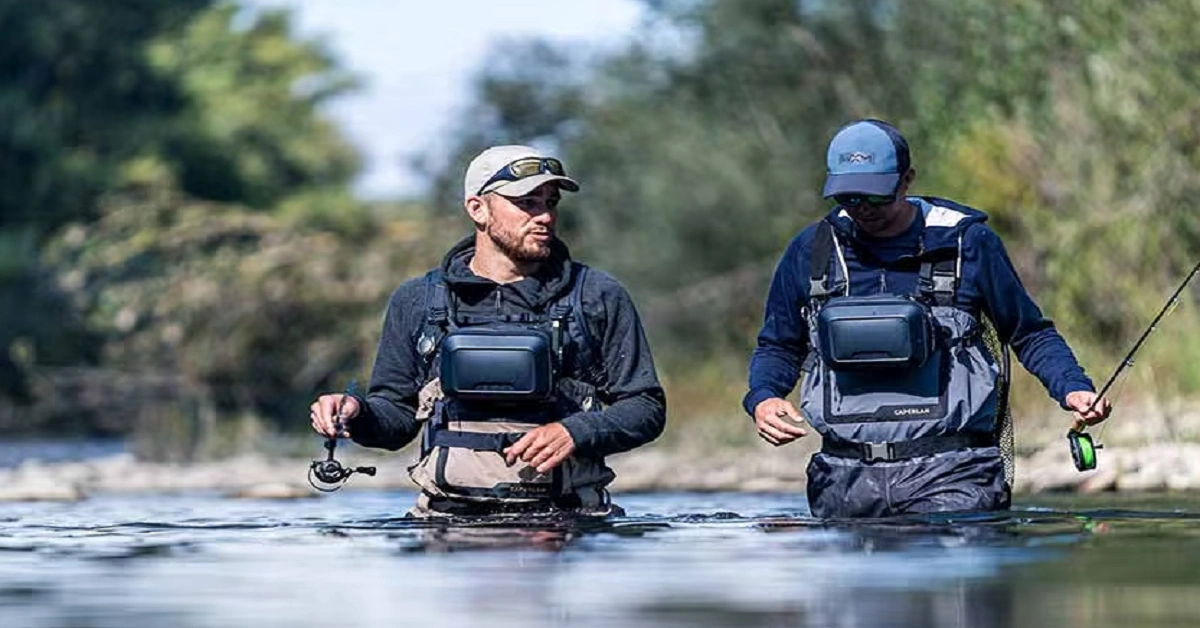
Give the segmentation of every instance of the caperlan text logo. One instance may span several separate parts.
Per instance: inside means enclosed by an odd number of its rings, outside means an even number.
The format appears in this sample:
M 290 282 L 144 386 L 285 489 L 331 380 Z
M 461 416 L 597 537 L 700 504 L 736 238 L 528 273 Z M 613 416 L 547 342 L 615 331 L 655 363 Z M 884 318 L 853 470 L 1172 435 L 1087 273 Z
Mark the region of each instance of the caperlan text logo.
M 862 164 L 874 163 L 874 154 L 858 151 L 839 154 L 839 163 Z
M 932 412 L 932 408 L 901 408 L 893 411 L 894 416 L 910 416 L 930 414 Z

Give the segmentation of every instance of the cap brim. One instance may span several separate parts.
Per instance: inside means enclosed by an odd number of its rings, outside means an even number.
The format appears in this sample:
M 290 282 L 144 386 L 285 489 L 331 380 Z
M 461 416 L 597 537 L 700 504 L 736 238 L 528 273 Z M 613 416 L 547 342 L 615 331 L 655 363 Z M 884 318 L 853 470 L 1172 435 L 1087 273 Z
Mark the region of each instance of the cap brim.
M 575 180 L 565 176 L 543 173 L 511 182 L 506 182 L 487 191 L 494 192 L 507 197 L 518 197 L 527 195 L 546 183 L 556 182 L 560 189 L 576 193 L 579 189 L 579 185 Z
M 823 196 L 827 198 L 840 194 L 858 194 L 886 196 L 895 193 L 901 176 L 897 173 L 848 173 L 837 175 L 829 175 L 824 186 Z

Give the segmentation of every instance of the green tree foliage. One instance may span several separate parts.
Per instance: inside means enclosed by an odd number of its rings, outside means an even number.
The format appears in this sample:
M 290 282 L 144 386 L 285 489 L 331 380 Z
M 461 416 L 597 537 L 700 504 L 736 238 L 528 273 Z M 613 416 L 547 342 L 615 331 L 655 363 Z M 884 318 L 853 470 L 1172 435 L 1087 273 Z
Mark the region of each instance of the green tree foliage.
M 156 72 L 145 55 L 146 44 L 155 37 L 172 37 L 206 1 L 194 0 L 165 3 L 144 0 L 102 5 L 84 0 L 51 0 L 44 2 L 6 2 L 0 6 L 0 97 L 0 112 L 6 122 L 0 134 L 0 229 L 30 229 L 37 238 L 66 222 L 94 212 L 94 197 L 110 185 L 121 160 L 139 151 L 184 104 L 176 83 Z
M 301 427 L 314 393 L 338 388 L 370 364 L 388 296 L 404 278 L 424 271 L 458 233 L 444 222 L 390 217 L 386 220 L 370 219 L 366 236 L 314 229 L 292 217 L 253 211 L 243 207 L 192 200 L 173 191 L 149 189 L 110 197 L 99 222 L 71 227 L 47 251 L 47 259 L 63 271 L 58 279 L 75 298 L 76 309 L 88 313 L 90 327 L 105 336 L 103 364 L 111 370 L 153 376 L 168 372 L 178 378 L 180 388 L 203 390 L 221 419 L 246 416 L 266 418 L 281 428 Z M 141 402 L 135 390 L 129 392 L 131 409 Z M 126 423 L 112 427 L 123 432 L 140 426 Z
M 24 358 L 53 363 L 88 357 L 90 350 L 58 296 L 44 289 L 46 272 L 36 265 L 38 247 L 50 233 L 68 221 L 95 216 L 95 199 L 117 179 L 121 163 L 147 145 L 183 106 L 183 98 L 173 81 L 158 74 L 145 57 L 145 46 L 154 37 L 169 37 L 208 2 L 201 0 L 182 0 L 168 3 L 140 0 L 116 3 L 98 3 L 85 0 L 49 0 L 42 2 L 0 2 L 0 116 L 5 122 L 0 129 L 0 383 L 0 395 L 26 397 L 24 370 L 11 358 L 16 346 L 26 347 Z
M 320 42 L 297 38 L 286 12 L 249 12 L 231 3 L 180 3 L 175 11 L 135 2 L 118 11 L 92 11 L 91 3 L 53 2 L 22 12 L 6 4 L 0 16 L 24 21 L 3 60 L 28 64 L 30 55 L 43 54 L 49 66 L 71 69 L 43 76 L 45 93 L 19 80 L 38 73 L 11 71 L 0 78 L 0 103 L 28 103 L 29 130 L 6 129 L 15 140 L 38 139 L 41 154 L 0 149 L 0 155 L 25 155 L 32 177 L 17 178 L 17 170 L 5 169 L 12 204 L 28 203 L 27 216 L 39 217 L 35 229 L 0 212 L 0 242 L 15 242 L 30 254 L 3 292 L 0 346 L 12 372 L 36 371 L 33 388 L 39 402 L 19 423 L 25 427 L 92 427 L 112 431 L 157 428 L 136 424 L 136 408 L 148 394 L 169 401 L 186 390 L 223 417 L 247 414 L 279 419 L 292 416 L 317 385 L 363 361 L 362 347 L 344 334 L 369 320 L 374 325 L 388 291 L 366 288 L 322 264 L 295 268 L 325 253 L 333 267 L 381 261 L 369 244 L 398 245 L 371 210 L 353 199 L 347 187 L 358 166 L 358 155 L 324 115 L 323 106 L 357 84 Z M 393 288 L 398 279 L 375 267 L 370 277 Z M 40 31 L 59 35 L 64 49 L 45 47 L 58 39 L 36 37 Z M 112 400 L 121 399 L 126 411 L 114 418 Z M 53 367 L 94 364 L 88 372 Z M 79 399 L 75 405 L 58 402 L 67 392 Z M 79 179 L 69 169 L 85 163 Z
M 614 273 L 635 292 L 678 416 L 735 414 L 768 280 L 786 242 L 829 208 L 820 197 L 826 141 L 842 123 L 871 115 L 895 122 L 910 139 L 918 171 L 916 192 L 947 196 L 988 211 L 1026 283 L 1098 378 L 1105 376 L 1196 259 L 1200 228 L 1192 203 L 1200 186 L 1200 120 L 1196 120 L 1200 44 L 1190 31 L 1200 7 L 1190 0 L 1068 2 L 1036 0 L 648 0 L 645 26 L 626 46 L 603 53 L 541 41 L 506 41 L 490 55 L 448 150 L 423 162 L 436 191 L 429 214 L 358 204 L 346 190 L 358 157 L 322 115 L 322 107 L 356 83 L 320 43 L 297 38 L 285 13 L 248 13 L 224 2 L 122 3 L 118 8 L 60 0 L 0 6 L 0 24 L 12 37 L 0 43 L 0 109 L 22 123 L 0 130 L 0 269 L 0 370 L 94 361 L 112 373 L 168 375 L 224 419 L 252 413 L 295 428 L 310 396 L 368 368 L 386 295 L 401 281 L 427 268 L 460 232 L 461 175 L 467 159 L 485 145 L 516 142 L 541 144 L 560 152 L 584 191 L 567 198 L 560 220 L 575 255 Z M 1145 350 L 1134 373 L 1141 395 L 1194 394 L 1200 387 L 1196 308 L 1184 307 Z M 1018 410 L 1050 406 L 1028 379 L 1018 382 Z M 146 429 L 138 420 L 94 417 L 115 430 Z M 172 429 L 181 441 L 205 430 Z
M 1198 220 L 1190 203 L 1197 185 L 1195 100 L 1200 90 L 1192 60 L 1200 49 L 1189 29 L 1199 8 L 1188 0 L 1153 2 L 1055 2 L 1039 0 L 849 0 L 841 2 L 779 0 L 654 0 L 640 35 L 622 49 L 592 61 L 566 47 L 529 55 L 510 43 L 493 58 L 516 50 L 521 72 L 487 71 L 481 76 L 472 115 L 463 121 L 459 157 L 491 140 L 535 140 L 560 148 L 585 190 L 565 206 L 563 221 L 579 255 L 612 271 L 634 289 L 663 353 L 694 357 L 738 354 L 725 376 L 742 380 L 770 271 L 788 239 L 829 207 L 819 198 L 826 142 L 838 126 L 857 117 L 881 117 L 898 125 L 910 139 L 919 175 L 915 192 L 948 196 L 988 211 L 1029 286 L 1099 379 L 1127 348 L 1196 257 Z M 1181 334 L 1181 341 L 1152 355 L 1174 372 L 1147 392 L 1195 392 L 1200 386 L 1197 337 Z M 551 123 L 532 127 L 517 120 L 544 119 Z M 1176 327 L 1198 320 L 1190 313 Z M 475 132 L 485 120 L 486 137 Z
M 160 37 L 149 47 L 149 58 L 161 73 L 174 78 L 189 104 L 152 156 L 167 162 L 182 191 L 196 198 L 239 203 L 258 209 L 275 209 L 287 198 L 325 187 L 344 186 L 358 169 L 358 156 L 329 121 L 317 113 L 324 104 L 356 87 L 356 80 L 337 64 L 331 54 L 316 42 L 297 42 L 288 13 L 266 12 L 244 27 L 238 24 L 246 19 L 237 6 L 226 4 L 201 14 L 178 36 Z
M 232 5 L 220 4 L 195 16 L 182 31 L 150 41 L 145 54 L 160 74 L 171 78 L 185 103 L 153 143 L 122 164 L 122 179 L 104 194 L 96 221 L 80 221 L 55 239 L 44 257 L 58 272 L 59 284 L 100 341 L 102 367 L 143 376 L 170 373 L 185 389 L 203 391 L 220 417 L 248 415 L 283 421 L 300 415 L 314 393 L 333 377 L 365 362 L 364 348 L 353 331 L 368 320 L 375 325 L 388 291 L 399 281 L 377 265 L 397 243 L 370 210 L 352 198 L 347 186 L 358 165 L 357 154 L 324 116 L 321 106 L 354 86 L 354 82 L 320 43 L 298 39 L 285 12 L 247 14 Z

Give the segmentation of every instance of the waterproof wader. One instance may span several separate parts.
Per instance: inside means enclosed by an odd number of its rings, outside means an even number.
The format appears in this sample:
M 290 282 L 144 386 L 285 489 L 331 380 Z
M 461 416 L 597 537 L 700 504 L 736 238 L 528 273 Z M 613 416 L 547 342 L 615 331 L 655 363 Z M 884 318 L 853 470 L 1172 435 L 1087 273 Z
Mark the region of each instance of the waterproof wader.
M 1003 509 L 1009 505 L 1010 491 L 999 444 L 997 418 L 1006 386 L 996 359 L 983 342 L 984 327 L 973 314 L 955 305 L 961 259 L 961 232 L 957 249 L 924 252 L 913 261 L 919 265 L 918 294 L 851 296 L 843 248 L 831 224 L 821 221 L 813 245 L 809 303 L 804 312 L 812 348 L 804 364 L 805 375 L 800 396 L 802 414 L 823 437 L 822 451 L 814 455 L 808 466 L 808 498 L 813 515 L 821 518 L 879 517 L 913 513 Z M 942 225 L 955 210 L 933 206 Z
M 423 493 L 411 514 L 415 516 L 472 516 L 566 512 L 602 515 L 614 511 L 605 488 L 615 476 L 603 461 L 574 454 L 547 474 L 520 461 L 508 466 L 502 452 L 529 431 L 579 412 L 597 409 L 596 390 L 588 381 L 600 357 L 588 332 L 580 299 L 586 266 L 571 263 L 572 288 L 540 313 L 467 315 L 456 312 L 455 297 L 437 269 L 426 276 L 427 303 L 426 322 L 417 343 L 418 352 L 425 358 L 429 376 L 420 394 L 416 419 L 424 422 L 420 458 L 408 471 Z

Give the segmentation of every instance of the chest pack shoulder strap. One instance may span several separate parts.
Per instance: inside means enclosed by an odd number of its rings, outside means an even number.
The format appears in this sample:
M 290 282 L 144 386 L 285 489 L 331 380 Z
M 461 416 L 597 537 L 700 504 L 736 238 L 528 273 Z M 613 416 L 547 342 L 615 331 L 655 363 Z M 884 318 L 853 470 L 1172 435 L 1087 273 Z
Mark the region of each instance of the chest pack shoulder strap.
M 431 362 L 434 354 L 442 339 L 449 333 L 451 325 L 450 305 L 448 290 L 440 271 L 435 270 L 428 273 L 425 277 L 425 319 L 417 341 L 417 351 L 424 360 L 427 368 Z
M 834 281 L 830 283 L 830 270 L 836 262 L 835 255 L 837 244 L 832 225 L 827 220 L 823 220 L 818 223 L 811 250 L 809 295 L 810 301 L 822 302 L 828 297 L 841 292 L 848 286 L 848 277 L 837 278 L 836 273 Z
M 941 306 L 953 306 L 961 275 L 962 239 L 960 234 L 953 256 L 948 254 L 924 261 L 920 265 L 918 281 L 918 290 L 922 296 L 930 298 L 934 304 Z
M 549 314 L 553 347 L 558 365 L 563 363 L 566 358 L 564 347 L 565 334 L 569 333 L 571 329 L 575 329 L 576 348 L 576 363 L 578 367 L 585 370 L 592 366 L 598 354 L 598 350 L 587 323 L 582 297 L 583 289 L 588 270 L 587 266 L 573 262 L 568 270 L 571 274 L 571 288 L 566 295 L 559 298 L 550 308 Z
M 843 292 L 848 285 L 848 277 L 836 277 L 835 256 L 838 246 L 832 226 L 826 219 L 818 224 L 811 251 L 809 298 L 819 303 L 829 297 Z M 962 240 L 961 234 L 954 252 L 924 259 L 919 265 L 918 293 L 940 306 L 953 306 L 961 275 Z M 835 279 L 830 281 L 830 269 L 834 269 Z

